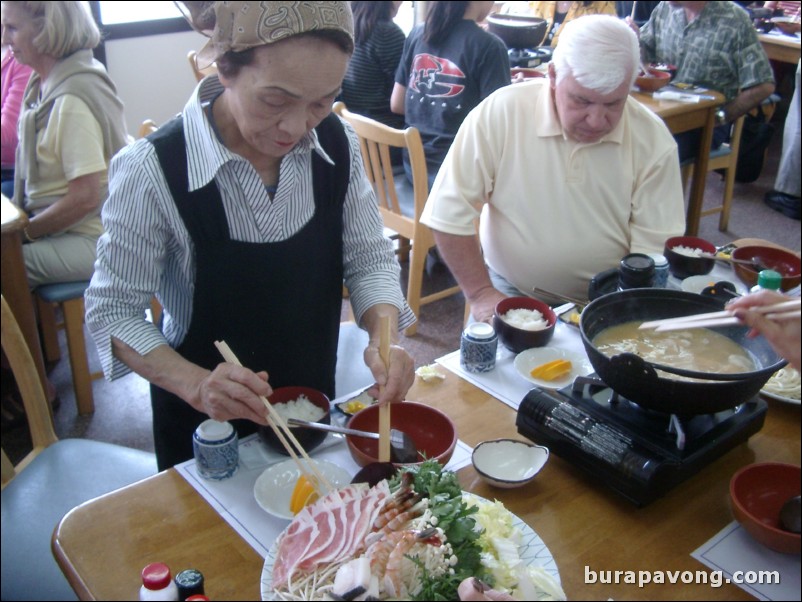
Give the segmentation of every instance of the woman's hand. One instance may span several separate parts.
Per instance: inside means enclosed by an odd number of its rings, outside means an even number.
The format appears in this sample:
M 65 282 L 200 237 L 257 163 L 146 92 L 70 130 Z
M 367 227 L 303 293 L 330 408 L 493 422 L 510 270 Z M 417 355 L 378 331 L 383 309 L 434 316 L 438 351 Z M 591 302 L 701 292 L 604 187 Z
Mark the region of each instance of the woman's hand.
M 792 366 L 798 370 L 802 370 L 802 362 L 800 345 L 802 328 L 800 318 L 793 319 L 780 322 L 774 322 L 765 315 L 750 310 L 756 307 L 770 305 L 789 300 L 788 296 L 772 291 L 761 291 L 731 301 L 727 306 L 728 310 L 734 311 L 735 316 L 752 329 L 748 336 L 753 337 L 760 335 L 764 336 L 777 353 L 789 361 Z
M 216 420 L 223 421 L 240 418 L 247 419 L 259 424 L 267 425 L 267 411 L 261 397 L 268 398 L 272 393 L 272 389 L 268 383 L 268 373 L 263 371 L 256 373 L 246 368 L 228 363 L 221 363 L 199 384 L 197 395 L 191 405 Z
M 401 347 L 397 345 L 390 345 L 389 362 L 389 368 L 385 367 L 384 362 L 380 356 L 378 346 L 369 344 L 364 353 L 365 364 L 369 367 L 376 381 L 375 385 L 368 390 L 368 394 L 377 399 L 380 403 L 399 402 L 404 400 L 409 389 L 414 383 L 414 362 L 411 356 Z

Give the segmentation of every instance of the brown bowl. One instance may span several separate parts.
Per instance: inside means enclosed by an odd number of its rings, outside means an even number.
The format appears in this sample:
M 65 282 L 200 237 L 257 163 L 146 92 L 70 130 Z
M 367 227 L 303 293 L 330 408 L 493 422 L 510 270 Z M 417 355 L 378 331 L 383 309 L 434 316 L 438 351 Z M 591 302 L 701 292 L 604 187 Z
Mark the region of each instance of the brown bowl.
M 648 68 L 648 75 L 641 74 L 637 76 L 636 83 L 640 90 L 644 92 L 653 92 L 660 89 L 668 84 L 672 77 L 670 72 L 653 68 Z
M 493 326 L 497 333 L 501 343 L 511 351 L 518 353 L 534 347 L 543 347 L 549 343 L 554 333 L 557 317 L 549 305 L 542 301 L 528 297 L 508 297 L 499 302 L 496 306 L 493 318 Z M 511 309 L 526 309 L 539 311 L 548 322 L 548 326 L 541 330 L 527 330 L 516 327 L 502 318 Z
M 667 239 L 663 253 L 669 264 L 669 271 L 675 277 L 681 280 L 691 276 L 710 274 L 716 261 L 713 257 L 716 253 L 716 247 L 711 243 L 701 238 L 690 236 L 680 236 Z M 685 255 L 674 251 L 673 249 L 680 246 L 695 249 L 700 249 L 712 257 L 697 257 Z
M 419 452 L 424 456 L 418 464 L 425 459 L 435 459 L 445 467 L 453 454 L 457 440 L 456 428 L 452 420 L 444 413 L 428 405 L 410 401 L 401 403 L 394 403 L 391 407 L 391 427 L 405 432 L 414 442 Z M 346 436 L 348 448 L 355 462 L 362 467 L 374 462 L 378 462 L 378 440 L 361 437 Z M 379 414 L 379 405 L 372 405 L 358 412 L 348 422 L 348 428 L 374 432 L 378 432 Z
M 783 504 L 792 497 L 800 495 L 800 467 L 788 464 L 776 463 L 758 463 L 746 466 L 737 472 L 730 481 L 730 495 L 732 512 L 735 518 L 754 539 L 772 550 L 787 554 L 800 554 L 800 534 L 782 529 L 779 517 Z
M 793 35 L 798 32 L 800 32 L 801 25 L 799 20 L 794 20 L 792 17 L 785 16 L 781 17 L 775 17 L 770 20 L 778 30 L 779 29 L 784 33 L 788 35 Z
M 780 289 L 785 292 L 799 286 L 802 273 L 802 263 L 799 257 L 792 253 L 777 248 L 761 246 L 745 246 L 736 248 L 731 254 L 731 258 L 749 261 L 755 261 L 767 269 L 776 270 L 782 277 Z M 756 285 L 758 280 L 759 266 L 733 262 L 733 268 L 736 274 L 743 283 L 750 288 Z
M 331 424 L 330 401 L 325 394 L 318 390 L 308 387 L 292 386 L 278 388 L 274 390 L 272 395 L 268 399 L 272 405 L 286 403 L 297 399 L 304 394 L 312 403 L 326 412 L 323 417 L 315 421 L 327 424 Z M 304 449 L 309 452 L 321 444 L 326 436 L 326 432 L 303 427 L 289 427 L 292 433 Z M 289 454 L 270 426 L 260 426 L 258 432 L 262 441 L 273 450 L 285 455 Z

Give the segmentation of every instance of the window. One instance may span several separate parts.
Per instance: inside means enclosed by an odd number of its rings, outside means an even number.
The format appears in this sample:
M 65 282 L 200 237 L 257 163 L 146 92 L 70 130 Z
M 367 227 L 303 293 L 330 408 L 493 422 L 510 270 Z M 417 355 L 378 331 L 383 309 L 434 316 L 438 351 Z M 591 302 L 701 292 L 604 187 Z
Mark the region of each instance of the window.
M 117 39 L 183 31 L 190 31 L 190 27 L 183 18 L 179 10 L 172 1 L 152 1 L 145 3 L 138 1 L 96 1 L 89 2 L 93 15 L 100 25 L 106 40 Z

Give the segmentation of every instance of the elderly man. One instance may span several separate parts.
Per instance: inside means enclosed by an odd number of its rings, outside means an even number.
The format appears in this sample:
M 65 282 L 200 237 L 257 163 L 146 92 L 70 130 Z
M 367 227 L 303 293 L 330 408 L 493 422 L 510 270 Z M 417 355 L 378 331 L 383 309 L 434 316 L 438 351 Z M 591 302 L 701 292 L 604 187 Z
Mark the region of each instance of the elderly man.
M 363 357 L 382 389 L 381 402 L 402 401 L 414 378 L 412 358 L 400 347 L 392 345 L 387 367 L 379 356 L 380 324 L 388 317 L 396 332 L 414 321 L 399 287 L 399 269 L 389 240 L 384 237 L 375 198 L 364 173 L 356 134 L 331 112 L 353 48 L 353 20 L 347 2 L 230 2 L 214 2 L 214 13 L 196 13 L 199 28 L 214 27 L 211 40 L 199 56 L 217 64 L 219 75 L 201 82 L 179 117 L 117 155 L 112 165 L 110 196 L 102 214 L 106 231 L 99 243 L 96 270 L 86 295 L 87 323 L 97 342 L 106 375 L 114 379 L 132 370 L 151 381 L 156 455 L 160 470 L 192 457 L 192 432 L 204 419 L 234 420 L 241 436 L 267 423 L 261 397 L 270 395 L 274 386 L 305 385 L 333 395 L 343 281 L 348 285 L 356 318 L 371 336 Z M 161 331 L 145 320 L 145 309 L 156 292 L 166 313 Z M 246 367 L 223 362 L 213 343 L 225 340 Z
M 477 320 L 490 321 L 495 304 L 506 295 L 531 295 L 533 286 L 577 297 L 586 297 L 589 278 L 614 265 L 629 252 L 660 252 L 666 239 L 684 231 L 684 208 L 674 139 L 660 119 L 628 96 L 640 61 L 636 35 L 621 21 L 611 16 L 584 16 L 565 25 L 546 78 L 518 84 L 498 90 L 471 112 L 461 127 L 433 187 L 421 219 L 433 229 L 440 252 L 462 288 Z M 479 242 L 473 222 L 481 215 Z
M 747 13 L 733 2 L 672 1 L 662 3 L 655 8 L 649 20 L 640 31 L 640 40 L 644 61 L 668 63 L 678 67 L 674 80 L 715 90 L 725 95 L 725 104 L 717 114 L 718 127 L 714 131 L 712 148 L 716 148 L 729 139 L 729 124 L 758 105 L 774 91 L 774 79 L 771 67 Z M 693 157 L 698 150 L 700 131 L 695 130 L 677 136 L 680 161 Z M 636 33 L 638 26 L 631 24 Z

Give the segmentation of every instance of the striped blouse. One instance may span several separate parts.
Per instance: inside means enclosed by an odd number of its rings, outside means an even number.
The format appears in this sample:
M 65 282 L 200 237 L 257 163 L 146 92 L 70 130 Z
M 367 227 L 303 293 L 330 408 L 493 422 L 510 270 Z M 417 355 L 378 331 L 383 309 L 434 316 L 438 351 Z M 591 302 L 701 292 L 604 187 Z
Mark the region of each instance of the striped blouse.
M 176 348 L 185 338 L 191 321 L 195 274 L 193 244 L 169 192 L 153 146 L 144 138 L 123 149 L 113 160 L 110 167 L 109 197 L 101 213 L 106 232 L 99 240 L 94 276 L 85 296 L 88 327 L 97 344 L 104 372 L 109 381 L 127 374 L 131 370 L 112 354 L 111 337 L 115 337 L 143 355 L 164 343 Z M 315 132 L 310 132 L 281 162 L 278 188 L 272 202 L 257 172 L 248 161 L 228 150 L 217 137 L 204 114 L 204 105 L 223 90 L 216 78 L 206 78 L 183 110 L 187 151 L 189 186 L 194 191 L 214 179 L 220 189 L 232 239 L 246 242 L 267 243 L 285 240 L 295 234 L 310 220 L 314 212 L 311 169 L 312 151 L 333 163 L 317 142 Z M 351 174 L 344 206 L 344 278 L 357 322 L 370 306 L 384 302 L 400 308 L 399 327 L 403 329 L 416 320 L 405 300 L 399 282 L 400 268 L 394 256 L 391 242 L 385 237 L 372 188 L 366 178 L 357 139 L 351 127 L 345 124 L 350 144 Z M 162 332 L 144 317 L 155 292 L 165 310 Z

